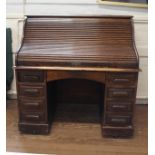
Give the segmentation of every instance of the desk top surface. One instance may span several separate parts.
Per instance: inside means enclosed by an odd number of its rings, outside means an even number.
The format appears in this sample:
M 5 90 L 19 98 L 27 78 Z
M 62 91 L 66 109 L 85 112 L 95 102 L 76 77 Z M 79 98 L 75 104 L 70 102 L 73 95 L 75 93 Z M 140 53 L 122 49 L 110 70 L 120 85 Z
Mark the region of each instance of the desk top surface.
M 53 62 L 55 66 L 56 63 L 61 65 L 65 64 L 88 65 L 92 64 L 96 66 L 112 66 L 119 67 L 117 66 L 136 68 L 138 64 L 138 57 L 136 49 L 135 49 L 133 33 L 132 17 L 128 16 L 104 16 L 82 17 L 74 16 L 68 17 L 64 16 L 50 17 L 33 16 L 26 19 L 24 31 L 24 36 L 23 43 L 19 51 L 18 55 L 18 59 L 20 62 L 25 61 L 33 63 L 34 61 L 40 63 L 40 65 L 48 65 Z M 29 65 L 29 63 L 26 64 Z

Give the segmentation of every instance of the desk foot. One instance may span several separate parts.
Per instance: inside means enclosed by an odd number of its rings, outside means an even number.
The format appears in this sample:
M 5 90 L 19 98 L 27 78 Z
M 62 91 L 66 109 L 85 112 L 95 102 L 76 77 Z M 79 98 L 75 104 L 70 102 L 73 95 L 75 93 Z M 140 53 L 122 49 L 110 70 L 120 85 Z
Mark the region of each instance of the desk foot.
M 116 138 L 129 138 L 133 136 L 133 127 L 132 126 L 124 127 L 117 127 L 107 126 L 103 126 L 102 129 L 102 135 L 103 137 Z
M 21 133 L 34 134 L 43 134 L 44 135 L 49 133 L 50 126 L 48 125 L 50 124 L 39 124 L 25 123 L 19 123 L 19 131 L 20 129 Z

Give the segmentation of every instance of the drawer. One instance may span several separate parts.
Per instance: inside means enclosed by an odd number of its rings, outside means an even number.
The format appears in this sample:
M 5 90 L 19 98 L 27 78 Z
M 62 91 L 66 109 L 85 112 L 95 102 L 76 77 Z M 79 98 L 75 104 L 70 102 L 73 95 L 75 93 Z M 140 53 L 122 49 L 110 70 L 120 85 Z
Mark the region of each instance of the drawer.
M 111 112 L 131 112 L 132 111 L 133 103 L 132 101 L 107 101 L 106 105 L 106 109 Z
M 107 94 L 108 98 L 113 98 L 111 99 L 115 98 L 120 99 L 121 98 L 132 99 L 132 101 L 135 97 L 135 89 L 133 88 L 107 88 Z
M 21 112 L 20 114 L 21 122 L 34 123 L 41 123 L 45 122 L 45 114 L 43 113 L 39 113 L 35 112 L 37 113 L 33 112 Z
M 28 111 L 40 111 L 44 109 L 45 100 L 44 102 L 44 100 L 39 100 L 33 99 L 35 100 L 25 99 L 19 99 L 19 105 L 21 110 Z
M 107 114 L 106 117 L 106 124 L 116 126 L 122 126 L 131 125 L 132 121 L 132 117 L 129 115 L 119 115 Z
M 42 71 L 37 71 L 27 70 L 29 71 L 25 70 L 21 70 L 20 72 L 19 70 L 17 76 L 18 74 L 18 81 L 21 82 L 43 82 L 44 80 L 44 72 Z
M 44 97 L 45 91 L 44 86 L 37 86 L 23 85 L 19 85 L 19 91 L 18 91 L 20 96 L 31 97 Z
M 131 84 L 131 86 L 136 84 L 137 82 L 137 73 L 108 73 L 107 79 L 108 81 L 108 85 L 112 86 L 117 85 L 123 85 L 123 86 L 125 85 L 130 86 Z

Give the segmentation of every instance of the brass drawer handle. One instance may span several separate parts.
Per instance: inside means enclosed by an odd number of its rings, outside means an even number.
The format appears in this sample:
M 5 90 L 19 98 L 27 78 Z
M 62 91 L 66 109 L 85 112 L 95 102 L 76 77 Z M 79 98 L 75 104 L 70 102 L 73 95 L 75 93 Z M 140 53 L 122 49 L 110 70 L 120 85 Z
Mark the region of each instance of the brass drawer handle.
M 26 105 L 31 106 L 39 106 L 39 103 L 37 102 L 28 102 L 23 104 L 25 105 L 28 106 Z
M 115 79 L 112 81 L 117 82 L 130 82 L 130 80 L 128 79 Z
M 35 119 L 39 119 L 41 117 L 38 115 L 26 115 L 26 118 L 28 118 L 31 119 L 29 118 Z
M 112 118 L 111 121 L 117 123 L 121 122 L 119 123 L 125 123 L 127 120 L 124 118 Z
M 27 93 L 37 93 L 38 91 L 38 89 L 33 88 L 29 89 L 31 88 L 27 89 L 25 89 L 23 90 Z
M 24 79 L 26 79 L 39 80 L 40 78 L 40 76 L 34 75 L 24 75 Z
M 126 91 L 120 91 L 116 92 L 116 91 L 111 93 L 114 95 L 126 95 L 126 96 L 130 94 Z
M 112 108 L 123 108 L 121 109 L 128 107 L 125 105 L 112 105 Z

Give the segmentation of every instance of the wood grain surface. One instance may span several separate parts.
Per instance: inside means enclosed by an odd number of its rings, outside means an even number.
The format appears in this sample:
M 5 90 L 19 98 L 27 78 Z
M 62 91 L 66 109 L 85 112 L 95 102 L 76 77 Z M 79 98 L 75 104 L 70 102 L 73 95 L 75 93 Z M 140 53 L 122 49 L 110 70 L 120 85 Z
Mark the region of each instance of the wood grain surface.
M 18 65 L 39 65 L 48 66 L 52 64 L 62 66 L 90 66 L 119 67 L 138 68 L 138 58 L 136 49 L 134 43 L 134 36 L 131 16 L 97 16 L 85 17 L 75 16 L 71 17 L 65 16 L 40 17 L 35 16 L 33 17 L 28 17 L 25 24 L 23 44 L 22 45 L 18 55 Z

